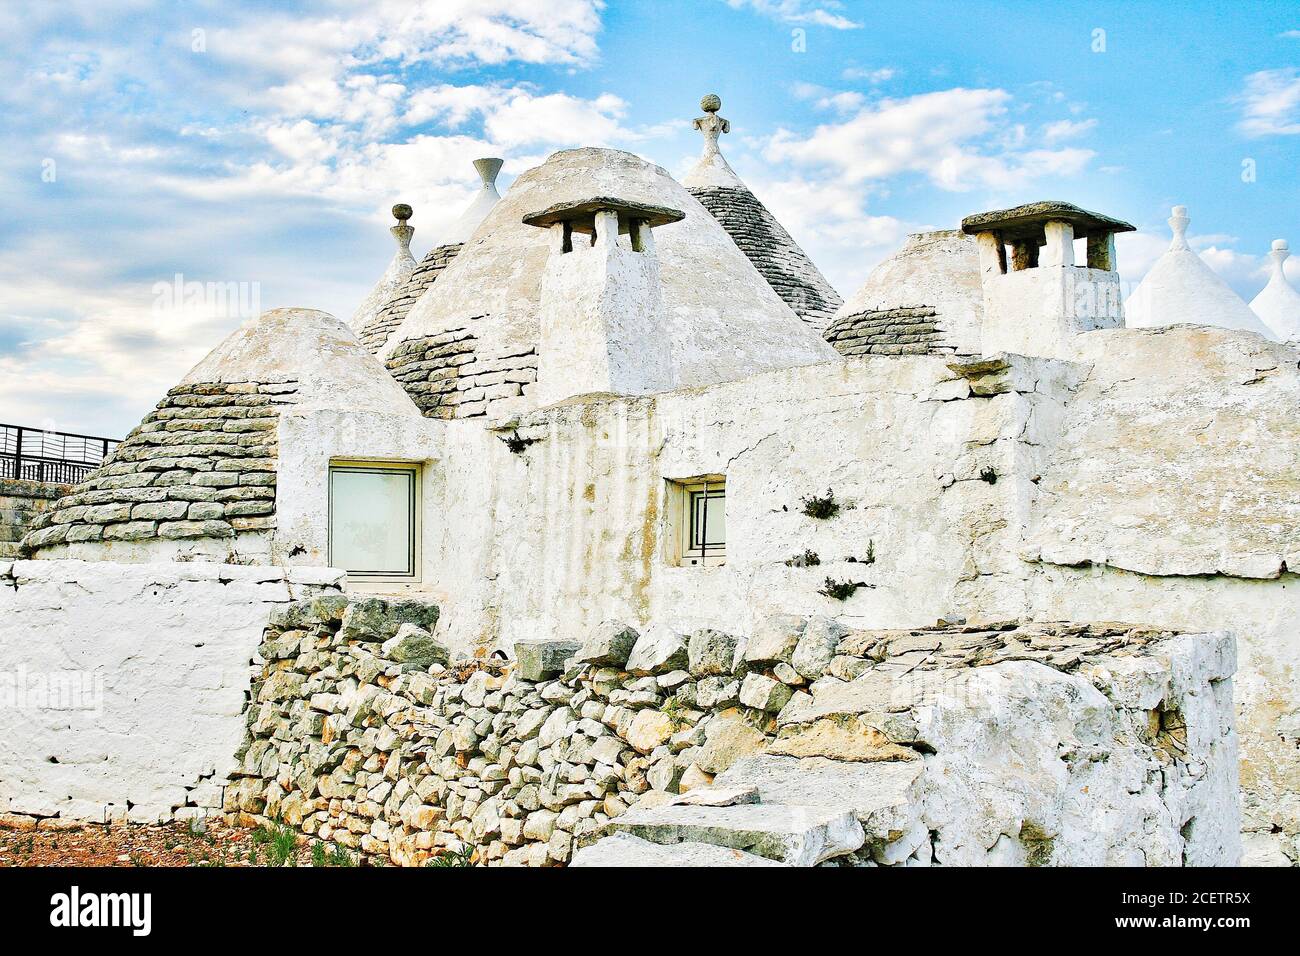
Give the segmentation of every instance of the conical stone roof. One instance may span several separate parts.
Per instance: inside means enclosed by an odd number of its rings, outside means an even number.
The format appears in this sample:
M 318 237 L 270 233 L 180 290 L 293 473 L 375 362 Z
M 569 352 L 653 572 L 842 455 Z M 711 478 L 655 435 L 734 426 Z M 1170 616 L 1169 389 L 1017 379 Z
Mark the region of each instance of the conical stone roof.
M 240 326 L 193 368 L 115 449 L 107 460 L 44 515 L 22 543 L 29 552 L 86 559 L 154 560 L 186 551 L 267 559 L 270 533 L 274 528 L 281 416 L 316 410 L 367 411 L 415 417 L 419 414 L 411 400 L 345 324 L 324 312 L 300 308 L 267 311 Z
M 1284 270 L 1284 264 L 1290 253 L 1286 240 L 1278 239 L 1273 242 L 1270 254 L 1272 262 L 1269 283 L 1250 303 L 1250 308 L 1269 328 L 1280 341 L 1300 341 L 1300 292 L 1290 285 Z
M 1191 249 L 1186 240 L 1186 231 L 1189 221 L 1185 206 L 1175 206 L 1168 222 L 1174 234 L 1170 248 L 1153 266 L 1124 304 L 1126 325 L 1131 328 L 1147 328 L 1183 324 L 1212 325 L 1230 329 L 1253 332 L 1272 340 L 1273 334 L 1237 294 Z
M 524 216 L 558 203 L 586 201 L 594 196 L 618 196 L 623 200 L 683 210 L 685 219 L 655 230 L 664 316 L 676 387 L 717 383 L 762 371 L 835 359 L 837 354 L 781 300 L 704 207 L 662 169 L 626 151 L 588 148 L 558 152 L 541 165 L 522 174 L 430 290 L 417 303 L 381 353 L 390 369 L 428 416 L 460 417 L 487 414 L 489 401 L 519 399 L 518 408 L 529 408 L 528 393 L 536 376 L 541 278 L 550 254 L 547 231 L 523 224 Z
M 454 224 L 449 229 L 442 243 L 432 248 L 408 274 L 385 298 L 380 308 L 363 324 L 353 323 L 363 344 L 372 352 L 379 353 L 391 335 L 402 323 L 411 308 L 438 278 L 442 271 L 457 255 L 465 241 L 470 238 L 500 199 L 495 183 L 503 162 L 500 158 L 480 158 L 472 162 L 480 178 L 480 186 L 474 198 Z
M 415 269 L 417 264 L 410 250 L 410 243 L 414 230 L 408 223 L 412 213 L 411 206 L 397 203 L 391 210 L 398 223 L 390 229 L 398 245 L 396 253 L 382 276 L 349 320 L 350 327 L 359 331 L 371 323 L 384 304 L 407 279 Z
M 730 130 L 730 122 L 717 114 L 722 101 L 711 93 L 700 102 L 706 114 L 694 120 L 694 126 L 704 134 L 705 144 L 701 158 L 683 182 L 692 195 L 710 212 L 773 288 L 798 316 L 815 327 L 823 329 L 844 301 L 781 224 L 757 198 L 729 165 L 718 146 L 718 136 Z
M 843 355 L 978 354 L 984 305 L 976 240 L 956 229 L 912 234 L 900 250 L 876 266 L 862 287 L 841 306 L 824 334 Z

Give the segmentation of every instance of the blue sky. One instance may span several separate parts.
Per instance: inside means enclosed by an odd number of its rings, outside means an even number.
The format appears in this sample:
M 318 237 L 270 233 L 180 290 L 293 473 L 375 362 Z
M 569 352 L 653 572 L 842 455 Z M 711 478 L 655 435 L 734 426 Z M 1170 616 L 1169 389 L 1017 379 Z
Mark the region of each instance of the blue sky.
M 1167 245 L 1169 206 L 1188 205 L 1193 242 L 1209 263 L 1247 299 L 1262 287 L 1268 242 L 1281 236 L 1300 246 L 1300 2 L 840 3 L 793 0 L 675 0 L 653 3 L 586 0 L 306 0 L 296 3 L 72 1 L 0 5 L 0 202 L 0 420 L 118 437 L 240 319 L 237 308 L 168 297 L 174 279 L 255 286 L 261 307 L 311 306 L 348 317 L 392 256 L 387 208 L 400 199 L 415 206 L 416 253 L 433 244 L 472 194 L 475 156 L 504 156 L 503 184 L 559 147 L 606 145 L 632 150 L 682 176 L 699 150 L 691 124 L 703 92 L 718 92 L 733 126 L 722 147 L 734 166 L 846 296 L 913 230 L 952 226 L 970 212 L 1043 198 L 1060 198 L 1132 221 L 1141 230 L 1120 244 L 1121 273 L 1135 282 Z

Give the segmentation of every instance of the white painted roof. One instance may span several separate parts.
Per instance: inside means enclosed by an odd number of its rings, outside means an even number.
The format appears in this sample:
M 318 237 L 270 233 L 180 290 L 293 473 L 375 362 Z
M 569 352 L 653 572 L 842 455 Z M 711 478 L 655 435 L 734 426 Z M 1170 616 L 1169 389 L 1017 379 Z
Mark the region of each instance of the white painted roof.
M 480 177 L 480 187 L 474 198 L 462 214 L 441 239 L 440 245 L 463 243 L 471 237 L 501 198 L 495 183 L 503 162 L 500 158 L 480 158 L 472 162 Z
M 1250 307 L 1279 339 L 1285 341 L 1300 341 L 1300 292 L 1290 285 L 1284 271 L 1284 263 L 1290 254 L 1286 239 L 1276 239 L 1272 244 L 1270 255 L 1272 262 L 1271 273 L 1268 285 L 1250 302 Z
M 361 410 L 418 415 L 418 409 L 381 363 L 359 341 L 355 333 L 345 324 L 330 314 L 312 309 L 288 308 L 266 311 L 242 324 L 192 369 L 179 384 L 255 382 L 260 384 L 291 381 L 298 383 L 294 404 L 295 409 L 332 409 Z
M 736 379 L 760 371 L 839 359 L 838 354 L 790 310 L 706 209 L 662 168 L 620 150 L 586 148 L 556 152 L 541 165 L 522 174 L 388 341 L 381 355 L 386 356 L 401 343 L 457 329 L 472 329 L 481 357 L 521 354 L 539 343 L 540 281 L 549 255 L 548 232 L 523 224 L 522 216 L 558 203 L 608 196 L 683 210 L 684 220 L 654 230 L 662 283 L 664 317 L 671 343 L 675 382 L 684 387 Z
M 406 221 L 410 216 L 410 206 L 404 206 L 406 216 L 390 229 L 399 247 L 384 273 L 348 321 L 350 328 L 360 331 L 372 322 L 382 307 L 411 274 L 418 265 L 410 250 L 410 243 L 414 230 Z M 395 216 L 402 207 L 395 206 L 394 211 Z
M 1245 303 L 1188 245 L 1185 234 L 1189 220 L 1184 206 L 1175 206 L 1168 222 L 1174 234 L 1170 249 L 1157 261 L 1125 303 L 1126 326 L 1134 328 L 1145 328 L 1184 324 L 1212 325 L 1230 329 L 1254 332 L 1272 341 L 1274 335 Z
M 837 311 L 836 318 L 865 312 L 920 305 L 934 306 L 941 314 L 957 311 L 968 313 L 978 320 L 983 310 L 983 294 L 976 241 L 959 230 L 943 230 L 911 234 L 901 249 L 875 267 L 864 284 Z

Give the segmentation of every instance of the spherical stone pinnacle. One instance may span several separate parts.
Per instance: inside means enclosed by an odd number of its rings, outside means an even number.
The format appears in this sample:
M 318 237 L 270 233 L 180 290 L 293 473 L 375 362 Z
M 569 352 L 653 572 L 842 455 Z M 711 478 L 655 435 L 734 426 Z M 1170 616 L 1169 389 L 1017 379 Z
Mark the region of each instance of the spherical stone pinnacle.
M 711 113 L 715 113 L 719 111 L 722 104 L 719 96 L 714 93 L 706 94 L 701 100 L 700 105 L 705 112 Z
M 397 203 L 392 208 L 392 213 L 395 219 L 401 222 L 409 220 L 413 215 L 413 210 L 410 205 L 403 203 Z

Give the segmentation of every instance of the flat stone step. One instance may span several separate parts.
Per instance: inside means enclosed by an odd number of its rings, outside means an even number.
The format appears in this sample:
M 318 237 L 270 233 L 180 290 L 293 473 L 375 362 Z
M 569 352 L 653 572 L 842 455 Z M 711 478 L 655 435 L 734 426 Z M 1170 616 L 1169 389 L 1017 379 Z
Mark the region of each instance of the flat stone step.
M 794 866 L 809 866 L 860 849 L 865 839 L 863 828 L 850 809 L 791 805 L 746 804 L 726 807 L 689 806 L 664 806 L 652 809 L 633 809 L 610 823 L 612 829 L 663 845 L 695 842 L 744 851 Z
M 923 761 L 858 763 L 837 761 L 819 757 L 802 758 L 764 754 L 744 756 L 713 780 L 714 788 L 737 789 L 756 788 L 761 805 L 797 805 L 852 810 L 871 838 L 885 841 L 890 833 L 909 830 L 920 808 L 911 787 L 924 770 Z
M 569 865 L 573 867 L 744 867 L 748 866 L 781 867 L 785 864 L 744 851 L 695 842 L 686 842 L 669 845 L 654 843 L 626 833 L 618 833 L 577 851 Z

